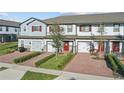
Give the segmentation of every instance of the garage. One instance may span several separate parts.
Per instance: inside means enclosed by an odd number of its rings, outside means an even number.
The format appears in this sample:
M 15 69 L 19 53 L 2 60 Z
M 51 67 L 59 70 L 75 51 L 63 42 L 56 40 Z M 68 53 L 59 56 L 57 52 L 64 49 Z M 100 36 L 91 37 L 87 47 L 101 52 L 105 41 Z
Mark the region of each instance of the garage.
M 83 42 L 78 42 L 78 53 L 89 53 L 90 46 L 89 45 L 90 42 L 86 42 L 82 41 Z
M 32 45 L 31 50 L 32 51 L 41 51 L 42 49 L 42 42 L 40 41 L 32 41 L 31 47 Z
M 55 48 L 52 46 L 53 42 L 47 42 L 47 52 L 55 52 Z

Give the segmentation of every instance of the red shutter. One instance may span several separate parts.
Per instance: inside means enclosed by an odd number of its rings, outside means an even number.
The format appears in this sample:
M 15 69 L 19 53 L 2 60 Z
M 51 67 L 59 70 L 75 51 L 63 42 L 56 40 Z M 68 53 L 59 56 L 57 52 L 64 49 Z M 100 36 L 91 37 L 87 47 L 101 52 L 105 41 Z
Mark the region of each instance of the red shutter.
M 39 26 L 39 31 L 42 32 L 42 26 Z
M 92 26 L 90 24 L 89 29 L 90 33 L 92 30 Z
M 32 26 L 32 32 L 34 32 L 34 26 Z
M 84 31 L 83 30 L 83 26 L 81 24 L 80 26 L 80 32 Z

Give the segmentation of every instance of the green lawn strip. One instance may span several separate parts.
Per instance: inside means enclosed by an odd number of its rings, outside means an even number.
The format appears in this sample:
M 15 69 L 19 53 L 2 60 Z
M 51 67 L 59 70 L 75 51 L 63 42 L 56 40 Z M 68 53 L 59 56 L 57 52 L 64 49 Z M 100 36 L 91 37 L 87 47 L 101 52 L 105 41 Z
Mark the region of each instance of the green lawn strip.
M 41 73 L 35 72 L 27 71 L 21 79 L 22 80 L 51 80 L 57 77 L 56 75 L 53 75 Z
M 57 57 L 54 57 L 45 62 L 44 62 L 39 66 L 42 68 L 53 69 L 58 70 L 62 70 L 65 66 L 74 56 L 74 54 L 72 53 L 68 53 L 70 54 L 65 55 L 67 54 L 63 54 L 59 55 L 57 59 L 55 58 Z
M 0 51 L 0 56 L 3 55 L 14 52 L 16 49 L 8 48 L 9 49 L 1 50 Z
M 17 43 L 15 42 L 11 42 L 4 44 L 0 46 L 0 50 L 3 50 L 9 48 L 13 48 L 17 47 Z
M 37 67 L 41 66 L 39 65 L 47 61 L 56 55 L 54 54 L 52 54 L 36 62 L 35 65 Z
M 14 63 L 17 63 L 15 64 L 20 63 L 21 63 L 28 60 L 41 54 L 40 52 L 34 52 L 32 53 L 27 55 L 14 59 Z
M 7 67 L 0 67 L 0 71 L 2 71 L 8 69 Z
M 8 42 L 10 43 L 0 44 L 0 56 L 3 55 L 14 52 L 17 48 L 17 46 L 16 42 Z M 1 47 L 1 45 L 2 45 L 2 46 Z

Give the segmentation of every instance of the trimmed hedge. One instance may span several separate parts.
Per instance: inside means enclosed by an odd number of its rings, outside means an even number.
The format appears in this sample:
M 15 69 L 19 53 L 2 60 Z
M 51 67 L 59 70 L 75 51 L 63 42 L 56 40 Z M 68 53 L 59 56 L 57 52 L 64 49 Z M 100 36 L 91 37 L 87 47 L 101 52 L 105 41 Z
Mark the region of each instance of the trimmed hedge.
M 111 66 L 110 68 L 115 72 L 116 72 L 124 76 L 124 66 L 117 57 L 118 56 L 116 56 L 113 54 L 108 54 L 106 60 L 107 58 L 107 63 L 108 61 Z
M 51 54 L 53 55 L 50 55 L 40 60 L 35 63 L 35 66 L 38 67 L 43 63 L 47 61 L 53 57 L 55 56 L 55 54 Z
M 14 63 L 17 63 L 15 64 L 20 63 L 21 63 L 27 60 L 32 58 L 41 54 L 40 52 L 33 52 L 33 53 L 25 56 L 14 59 Z
M 115 73 L 118 69 L 118 67 L 115 62 L 112 55 L 110 53 L 108 56 L 107 54 L 107 59 L 110 65 L 111 65 L 111 68 Z
M 112 56 L 114 60 L 118 67 L 118 72 L 120 72 L 120 74 L 124 75 L 124 66 L 120 61 L 114 54 L 113 56 Z

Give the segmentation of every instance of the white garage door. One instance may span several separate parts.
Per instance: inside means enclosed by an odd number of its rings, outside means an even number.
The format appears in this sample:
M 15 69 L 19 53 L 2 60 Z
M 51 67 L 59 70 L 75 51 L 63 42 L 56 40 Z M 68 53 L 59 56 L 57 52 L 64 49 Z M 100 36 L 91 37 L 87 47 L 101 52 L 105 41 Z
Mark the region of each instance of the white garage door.
M 41 41 L 32 41 L 32 51 L 41 51 L 42 45 Z
M 52 45 L 53 42 L 47 42 L 47 51 L 50 52 L 55 52 L 55 49 Z
M 78 42 L 78 52 L 81 53 L 89 53 L 89 42 Z

